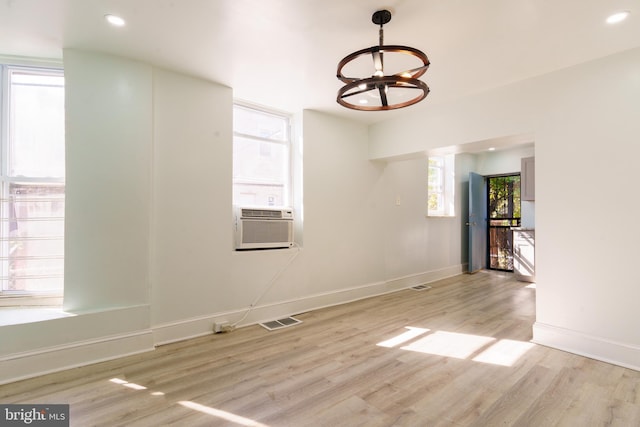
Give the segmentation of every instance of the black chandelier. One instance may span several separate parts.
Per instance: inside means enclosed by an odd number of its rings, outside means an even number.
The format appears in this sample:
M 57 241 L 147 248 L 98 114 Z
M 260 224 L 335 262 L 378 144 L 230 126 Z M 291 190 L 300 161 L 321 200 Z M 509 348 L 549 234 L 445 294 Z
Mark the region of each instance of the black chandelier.
M 430 64 L 426 55 L 421 51 L 411 47 L 396 45 L 384 46 L 383 41 L 383 25 L 391 21 L 391 13 L 387 10 L 378 10 L 372 16 L 372 23 L 380 26 L 379 33 L 379 45 L 353 52 L 340 61 L 337 68 L 337 78 L 346 84 L 338 91 L 337 102 L 344 107 L 356 110 L 371 111 L 391 110 L 405 107 L 421 101 L 429 94 L 429 87 L 419 79 L 427 70 Z M 374 74 L 369 77 L 345 77 L 345 69 L 349 72 L 370 72 L 372 66 L 365 64 L 358 60 L 368 56 L 372 57 Z M 403 71 L 397 71 L 393 74 L 385 74 L 385 65 L 390 69 L 392 65 L 394 70 L 408 68 Z M 399 59 L 392 62 L 394 57 Z

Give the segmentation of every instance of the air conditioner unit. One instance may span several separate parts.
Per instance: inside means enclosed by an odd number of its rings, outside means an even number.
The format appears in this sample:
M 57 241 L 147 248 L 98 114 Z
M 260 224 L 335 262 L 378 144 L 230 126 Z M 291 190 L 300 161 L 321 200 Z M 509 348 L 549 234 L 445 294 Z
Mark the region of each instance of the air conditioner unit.
M 288 248 L 293 246 L 293 238 L 294 234 L 293 227 L 293 210 L 288 208 L 279 209 L 263 208 L 237 207 L 235 213 L 235 244 L 236 250 L 258 249 L 281 248 Z

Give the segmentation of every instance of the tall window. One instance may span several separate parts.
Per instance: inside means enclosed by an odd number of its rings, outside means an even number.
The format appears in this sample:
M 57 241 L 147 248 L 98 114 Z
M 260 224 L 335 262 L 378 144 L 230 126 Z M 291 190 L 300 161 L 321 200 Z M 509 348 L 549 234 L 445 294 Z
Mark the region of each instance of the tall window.
M 0 65 L 2 77 L 2 103 L 0 109 L 1 150 L 0 217 L 0 296 L 61 294 L 63 289 L 64 243 L 65 169 L 64 98 L 64 77 L 61 70 Z
M 430 156 L 428 159 L 428 216 L 455 216 L 454 191 L 455 173 L 454 169 L 455 165 L 455 155 L 444 155 L 442 156 Z
M 260 206 L 289 206 L 291 202 L 291 148 L 290 117 L 286 115 L 240 104 L 234 104 L 233 180 L 233 203 L 237 205 Z

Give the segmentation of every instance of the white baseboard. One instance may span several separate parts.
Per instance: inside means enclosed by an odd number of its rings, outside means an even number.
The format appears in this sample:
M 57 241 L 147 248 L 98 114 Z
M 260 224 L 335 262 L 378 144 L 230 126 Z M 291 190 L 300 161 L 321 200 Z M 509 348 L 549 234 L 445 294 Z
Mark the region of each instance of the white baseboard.
M 542 345 L 554 348 L 620 366 L 638 371 L 640 371 L 640 346 L 617 342 L 567 329 L 537 322 L 533 326 L 533 342 Z
M 153 337 L 150 327 L 150 308 L 147 304 L 135 306 L 115 307 L 104 310 L 80 313 L 68 313 L 64 316 L 46 320 L 0 326 L 0 384 L 6 383 L 125 356 L 154 349 Z
M 114 359 L 152 350 L 154 349 L 153 336 L 150 330 L 135 332 L 91 340 L 75 342 L 65 345 L 45 348 L 27 352 L 10 354 L 0 357 L 0 364 L 2 368 L 0 376 L 0 384 L 4 384 L 50 373 Z
M 393 279 L 387 280 L 387 284 L 392 287 L 399 289 L 401 289 L 418 285 L 428 283 L 447 278 L 462 274 L 465 270 L 467 264 L 461 264 L 440 269 L 401 277 Z
M 160 345 L 206 335 L 213 333 L 213 323 L 225 322 L 238 323 L 237 327 L 247 326 L 300 313 L 342 304 L 397 291 L 421 284 L 428 283 L 463 273 L 463 265 L 458 265 L 450 267 L 369 284 L 362 286 L 343 289 L 270 304 L 256 306 L 247 314 L 248 308 L 203 316 L 152 326 L 155 341 L 156 345 Z

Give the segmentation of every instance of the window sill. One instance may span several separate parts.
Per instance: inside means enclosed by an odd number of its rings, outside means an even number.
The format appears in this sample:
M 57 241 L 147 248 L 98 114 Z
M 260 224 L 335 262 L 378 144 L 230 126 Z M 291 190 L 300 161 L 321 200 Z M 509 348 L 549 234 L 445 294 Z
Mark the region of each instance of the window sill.
M 64 312 L 61 307 L 0 307 L 0 326 L 15 325 L 50 320 L 54 319 L 74 316 L 74 314 Z
M 38 307 L 62 307 L 63 297 L 60 295 L 2 295 L 0 298 L 0 308 L 10 308 L 15 307 L 19 308 Z

